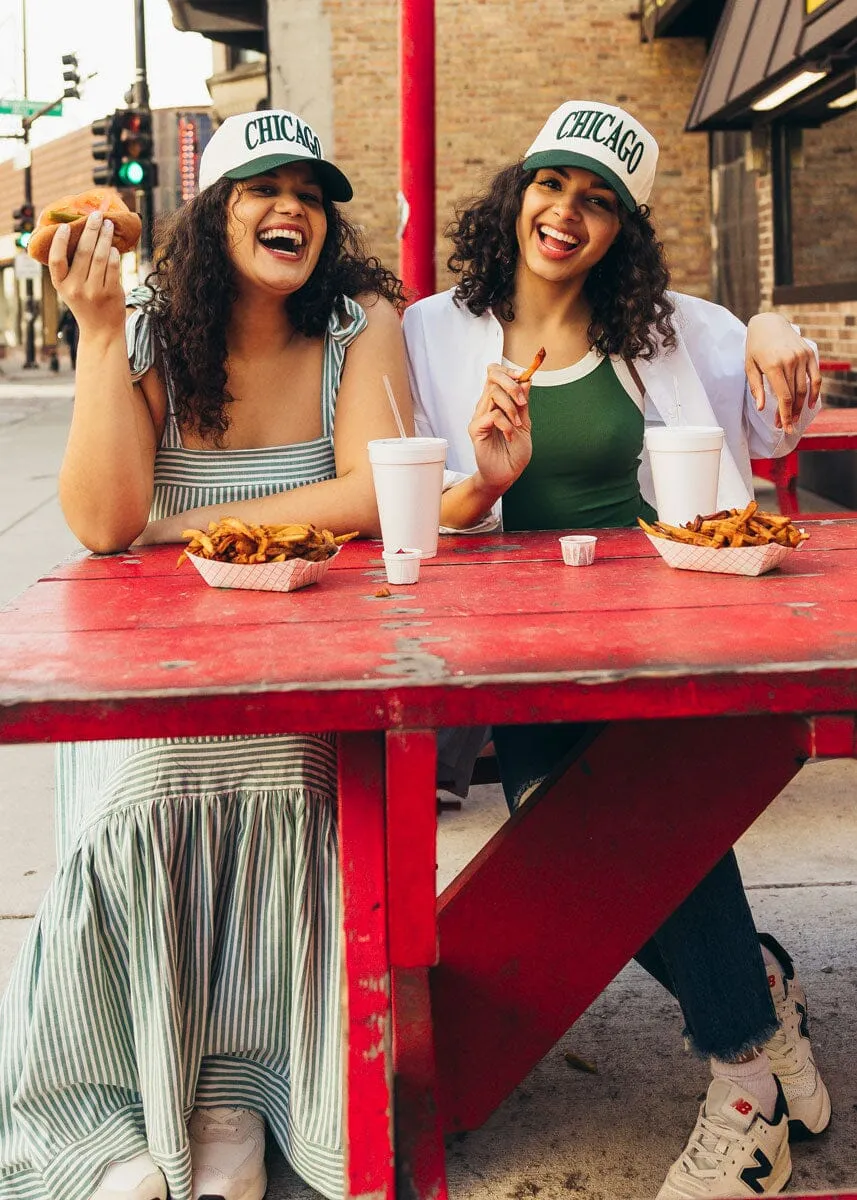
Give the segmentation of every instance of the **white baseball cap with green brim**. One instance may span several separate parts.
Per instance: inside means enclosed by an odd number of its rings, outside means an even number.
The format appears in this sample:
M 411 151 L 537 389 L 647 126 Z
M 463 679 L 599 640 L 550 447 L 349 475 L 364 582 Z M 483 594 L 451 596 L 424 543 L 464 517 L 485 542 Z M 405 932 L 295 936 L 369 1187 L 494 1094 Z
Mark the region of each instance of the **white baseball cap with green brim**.
M 621 108 L 589 100 L 572 100 L 564 103 L 551 114 L 524 157 L 523 166 L 527 169 L 562 166 L 580 167 L 599 175 L 617 194 L 624 205 L 632 211 L 647 201 L 653 186 L 659 150 L 656 140 L 637 119 Z
M 200 192 L 222 178 L 239 180 L 270 171 L 292 162 L 306 162 L 311 164 L 325 193 L 331 200 L 343 202 L 352 199 L 353 191 L 348 178 L 332 163 L 325 159 L 321 141 L 309 125 L 294 113 L 280 109 L 256 111 L 227 117 L 216 130 L 204 150 L 200 160 L 199 185 Z

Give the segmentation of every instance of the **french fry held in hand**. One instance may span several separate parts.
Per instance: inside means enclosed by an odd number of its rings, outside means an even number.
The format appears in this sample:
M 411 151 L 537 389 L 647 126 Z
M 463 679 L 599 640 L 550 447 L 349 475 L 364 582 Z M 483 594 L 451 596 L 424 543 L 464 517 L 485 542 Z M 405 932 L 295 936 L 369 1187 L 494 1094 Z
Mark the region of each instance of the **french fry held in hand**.
M 529 366 L 522 372 L 517 381 L 521 383 L 529 381 L 542 364 L 546 355 L 546 351 L 544 347 L 540 347 Z
M 343 543 L 359 536 L 357 532 L 336 536 L 328 529 L 318 530 L 312 525 L 300 524 L 274 525 L 256 525 L 246 523 L 235 517 L 227 517 L 209 524 L 207 532 L 190 528 L 182 532 L 182 537 L 188 539 L 188 545 L 178 559 L 177 566 L 190 554 L 203 558 L 243 565 L 286 561 L 295 558 L 312 561 L 322 561 L 332 556 Z
M 756 501 L 752 501 L 742 510 L 735 508 L 704 516 L 700 515 L 680 528 L 659 521 L 649 524 L 639 517 L 637 522 L 643 530 L 652 536 L 697 546 L 712 548 L 734 548 L 772 544 L 777 544 L 793 548 L 810 536 L 794 526 L 789 517 L 759 511 Z

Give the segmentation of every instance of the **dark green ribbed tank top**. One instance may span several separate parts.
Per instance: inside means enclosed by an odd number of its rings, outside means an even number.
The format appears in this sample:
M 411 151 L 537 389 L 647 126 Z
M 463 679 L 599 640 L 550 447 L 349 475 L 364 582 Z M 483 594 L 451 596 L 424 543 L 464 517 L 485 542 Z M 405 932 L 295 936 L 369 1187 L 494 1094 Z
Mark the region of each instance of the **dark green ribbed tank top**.
M 567 382 L 531 386 L 530 396 L 533 451 L 528 467 L 503 497 L 503 526 L 508 531 L 542 529 L 634 527 L 639 516 L 652 521 L 657 514 L 640 494 L 637 472 L 643 444 L 644 416 L 619 380 L 609 358 L 601 358 L 592 370 Z M 549 377 L 560 372 L 542 372 Z

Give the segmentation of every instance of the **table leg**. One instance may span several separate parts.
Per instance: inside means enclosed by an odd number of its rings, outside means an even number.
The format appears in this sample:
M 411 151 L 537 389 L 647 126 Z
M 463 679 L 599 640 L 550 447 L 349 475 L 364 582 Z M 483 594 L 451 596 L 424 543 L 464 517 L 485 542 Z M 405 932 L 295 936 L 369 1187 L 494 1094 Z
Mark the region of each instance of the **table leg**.
M 795 450 L 783 457 L 771 460 L 771 477 L 775 485 L 777 498 L 781 514 L 791 516 L 797 514 L 799 510 L 797 494 L 799 467 L 799 452 Z
M 390 956 L 393 987 L 393 1055 L 395 1078 L 396 1181 L 398 1200 L 447 1200 L 444 1147 L 438 1106 L 433 1031 L 427 970 L 437 962 L 436 885 L 436 737 L 433 731 L 398 731 L 386 734 L 386 754 L 388 887 Z
M 392 1108 L 391 1000 L 387 931 L 387 909 L 383 734 L 353 733 L 339 735 L 339 822 L 343 899 L 344 959 L 343 973 L 344 1025 L 344 1090 L 345 1200 L 392 1200 L 395 1195 Z
M 442 1116 L 446 1130 L 477 1128 L 547 1052 L 638 949 L 798 771 L 806 756 L 806 724 L 794 717 L 755 717 L 612 723 L 558 782 L 524 805 L 441 897 L 439 915 L 441 963 L 432 975 L 432 1005 L 435 1023 Z

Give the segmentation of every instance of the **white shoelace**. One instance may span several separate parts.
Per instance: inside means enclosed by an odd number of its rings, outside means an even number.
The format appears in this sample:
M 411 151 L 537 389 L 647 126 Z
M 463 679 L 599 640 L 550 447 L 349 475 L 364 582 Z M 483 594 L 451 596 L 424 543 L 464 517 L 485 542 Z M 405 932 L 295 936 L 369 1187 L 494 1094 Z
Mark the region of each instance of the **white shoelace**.
M 246 1110 L 235 1108 L 221 1107 L 219 1108 L 208 1108 L 196 1110 L 201 1114 L 202 1131 L 207 1134 L 221 1132 L 232 1135 L 236 1130 Z
M 717 1115 L 707 1116 L 703 1115 L 699 1118 L 697 1126 L 685 1151 L 679 1160 L 682 1170 L 688 1175 L 697 1180 L 707 1180 L 716 1176 L 723 1160 L 727 1155 L 733 1143 L 737 1142 L 743 1136 L 741 1132 L 725 1122 Z
M 796 1046 L 793 1039 L 789 1039 L 788 1032 L 784 1027 L 780 1027 L 768 1042 L 767 1047 L 771 1053 L 775 1056 L 778 1061 L 796 1058 Z

